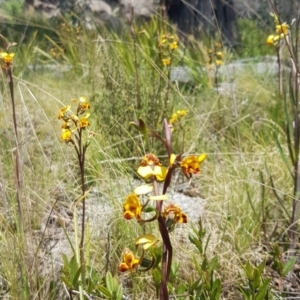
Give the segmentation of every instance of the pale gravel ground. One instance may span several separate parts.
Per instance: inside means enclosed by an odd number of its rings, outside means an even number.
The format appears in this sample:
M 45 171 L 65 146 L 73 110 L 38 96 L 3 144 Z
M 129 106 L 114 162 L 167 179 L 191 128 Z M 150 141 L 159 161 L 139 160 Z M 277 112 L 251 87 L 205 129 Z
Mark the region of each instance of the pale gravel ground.
M 192 197 L 185 195 L 181 193 L 175 192 L 169 196 L 169 202 L 172 202 L 178 205 L 179 205 L 183 212 L 187 214 L 189 222 L 190 221 L 196 222 L 198 221 L 200 217 L 202 217 L 204 210 L 206 201 L 203 198 L 199 197 Z
M 122 217 L 122 204 L 126 196 L 121 198 L 116 188 L 116 198 L 118 203 L 113 206 L 111 204 L 111 195 L 102 195 L 96 190 L 92 190 L 90 198 L 87 198 L 86 205 L 86 215 L 90 225 L 90 230 L 93 239 L 103 239 L 103 237 L 107 235 L 112 218 L 119 213 Z M 62 253 L 66 254 L 70 259 L 72 256 L 72 252 L 69 244 L 61 227 L 54 223 L 55 224 L 48 224 L 45 237 L 46 239 L 41 255 L 48 258 L 46 264 L 50 264 L 58 271 L 62 268 Z M 174 192 L 169 193 L 167 203 L 174 203 L 179 206 L 188 215 L 188 222 L 197 222 L 204 212 L 206 201 L 200 197 L 191 197 L 181 193 L 172 191 Z M 59 216 L 60 219 L 65 219 L 66 229 L 72 241 L 74 234 L 74 220 L 70 217 L 68 218 L 65 212 L 54 212 L 52 216 Z M 129 184 L 123 187 L 128 194 L 132 190 Z M 81 217 L 81 210 L 79 207 L 78 212 L 78 222 L 80 225 Z M 41 228 L 44 229 L 45 223 Z

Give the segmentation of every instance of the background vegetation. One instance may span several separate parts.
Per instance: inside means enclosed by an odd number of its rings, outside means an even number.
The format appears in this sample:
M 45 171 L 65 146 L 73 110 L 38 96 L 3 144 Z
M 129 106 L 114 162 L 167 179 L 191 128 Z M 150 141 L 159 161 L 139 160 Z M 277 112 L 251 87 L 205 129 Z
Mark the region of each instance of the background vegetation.
M 14 48 L 13 75 L 19 133 L 22 182 L 21 197 L 23 209 L 23 236 L 17 229 L 19 220 L 15 200 L 14 164 L 15 148 L 8 81 L 4 71 L 1 79 L 0 146 L 0 245 L 0 285 L 3 299 L 69 299 L 67 290 L 76 289 L 76 284 L 69 286 L 60 277 L 73 278 L 70 243 L 74 243 L 73 203 L 80 193 L 79 173 L 73 149 L 60 140 L 60 125 L 57 119 L 58 109 L 85 95 L 91 103 L 91 130 L 95 133 L 88 151 L 86 164 L 88 185 L 91 190 L 87 203 L 87 260 L 92 269 L 90 277 L 112 291 L 122 285 L 125 299 L 156 299 L 155 273 L 120 274 L 117 269 L 124 248 L 129 246 L 142 229 L 137 224 L 125 223 L 122 217 L 122 202 L 139 178 L 135 171 L 144 153 L 152 150 L 161 155 L 160 145 L 151 140 L 145 143 L 129 122 L 141 118 L 154 129 L 160 130 L 163 118 L 169 118 L 179 109 L 188 109 L 188 114 L 174 126 L 174 152 L 188 154 L 207 153 L 208 157 L 203 166 L 200 175 L 193 177 L 193 185 L 205 201 L 204 210 L 199 204 L 199 224 L 196 219 L 183 226 L 172 236 L 175 254 L 173 278 L 169 286 L 172 295 L 180 295 L 185 299 L 268 299 L 286 297 L 294 292 L 285 292 L 290 279 L 284 279 L 288 272 L 298 285 L 299 274 L 290 270 L 299 256 L 295 248 L 292 256 L 288 254 L 290 221 L 294 196 L 288 145 L 286 140 L 287 106 L 292 96 L 288 75 L 284 79 L 284 93 L 278 94 L 277 76 L 268 72 L 257 72 L 257 62 L 268 62 L 265 55 L 276 56 L 275 47 L 268 47 L 265 42 L 274 25 L 263 27 L 254 20 L 240 20 L 241 47 L 229 50 L 223 44 L 224 64 L 221 68 L 208 64 L 211 49 L 223 40 L 209 36 L 197 41 L 191 37 L 179 35 L 179 47 L 172 57 L 171 66 L 162 66 L 157 45 L 161 33 L 177 34 L 176 29 L 156 15 L 149 23 L 132 24 L 133 32 L 128 28 L 118 35 L 103 27 L 88 31 L 70 16 L 54 20 L 45 20 L 37 16 L 26 16 L 15 1 L 1 6 L 1 32 L 9 41 L 18 43 Z M 171 68 L 189 66 L 192 81 L 184 83 L 170 80 Z M 115 293 L 107 294 L 103 293 L 86 295 L 87 299 L 118 299 Z M 225 65 L 245 59 L 242 67 L 234 75 Z M 179 176 L 174 189 L 185 180 Z M 109 270 L 116 282 L 107 275 Z M 289 55 L 283 50 L 283 59 Z M 295 230 L 298 234 L 298 218 Z

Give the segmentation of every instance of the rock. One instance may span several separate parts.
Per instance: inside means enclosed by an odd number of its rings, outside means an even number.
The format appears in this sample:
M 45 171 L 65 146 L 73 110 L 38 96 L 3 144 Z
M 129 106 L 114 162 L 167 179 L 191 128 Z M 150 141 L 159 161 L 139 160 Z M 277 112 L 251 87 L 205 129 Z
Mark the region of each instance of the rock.
M 187 83 L 193 81 L 193 76 L 192 78 L 191 70 L 186 66 L 179 66 L 171 68 L 170 77 L 170 81 L 173 82 Z
M 87 3 L 88 6 L 91 10 L 92 11 L 96 13 L 104 13 L 110 15 L 112 14 L 112 9 L 110 5 L 103 1 L 96 0 L 92 0 Z
M 225 65 L 221 66 L 218 71 L 218 76 L 224 81 L 233 81 L 240 72 L 250 71 L 254 73 L 262 75 L 264 74 L 268 76 L 277 76 L 278 72 L 278 65 L 276 56 L 266 56 L 259 58 L 251 58 L 241 59 L 237 60 Z M 282 64 L 282 72 L 286 72 L 290 71 L 290 67 Z
M 126 19 L 127 20 L 131 20 L 132 8 L 133 10 L 134 17 L 139 17 L 143 18 L 148 19 L 154 14 L 158 7 L 159 1 L 149 0 L 121 0 L 119 1 L 120 7 L 120 15 Z
M 241 17 L 245 17 L 249 18 L 258 19 L 262 22 L 272 24 L 273 21 L 269 14 L 273 9 L 271 4 L 269 0 L 251 0 L 245 1 L 237 0 L 233 0 L 233 3 L 238 16 Z M 279 15 L 282 21 L 290 23 L 293 18 L 297 17 L 297 12 L 299 8 L 300 2 L 299 0 L 292 1 L 288 2 L 285 0 L 276 0 L 274 2 L 279 13 Z
M 270 76 L 277 76 L 278 72 L 278 65 L 276 56 L 266 56 L 258 58 L 249 58 L 236 60 L 224 65 L 220 66 L 217 73 L 219 78 L 222 82 L 228 83 L 232 83 L 238 75 L 244 72 L 251 72 L 255 74 L 265 75 Z M 173 82 L 186 83 L 190 82 L 194 82 L 193 70 L 186 66 L 175 66 L 171 68 L 170 76 L 170 80 Z M 208 70 L 205 70 L 199 66 L 194 69 L 198 75 L 202 76 L 203 72 L 213 79 L 216 73 L 215 66 Z M 285 64 L 281 64 L 282 72 L 290 72 L 291 68 Z
M 33 7 L 36 12 L 40 13 L 43 17 L 47 18 L 51 18 L 59 15 L 60 11 L 59 5 L 59 1 L 48 1 L 34 0 L 33 3 Z
M 66 11 L 73 10 L 76 6 L 81 8 L 85 14 L 88 10 L 88 12 L 92 12 L 96 20 L 97 17 L 106 22 L 113 14 L 112 6 L 116 8 L 115 10 L 120 12 L 120 17 L 124 17 L 126 20 L 130 20 L 133 7 L 134 16 L 148 19 L 154 14 L 158 7 L 159 1 L 157 0 L 119 0 L 119 3 L 112 3 L 115 1 L 89 0 L 70 0 L 66 1 L 52 0 L 34 0 L 26 7 L 30 6 L 36 11 L 40 13 L 43 17 L 50 18 L 56 16 Z
M 186 195 L 182 193 L 177 193 L 176 191 L 176 193 L 169 195 L 169 199 L 168 202 L 172 202 L 178 205 L 187 216 L 188 217 L 188 221 L 197 222 L 203 215 L 205 208 L 206 200 L 200 197 L 193 197 Z
M 84 13 L 85 26 L 89 29 L 93 29 L 95 25 L 100 25 L 98 24 L 104 25 L 107 23 L 112 16 L 112 10 L 111 6 L 107 3 L 103 1 L 92 0 L 88 2 L 82 1 L 79 4 Z

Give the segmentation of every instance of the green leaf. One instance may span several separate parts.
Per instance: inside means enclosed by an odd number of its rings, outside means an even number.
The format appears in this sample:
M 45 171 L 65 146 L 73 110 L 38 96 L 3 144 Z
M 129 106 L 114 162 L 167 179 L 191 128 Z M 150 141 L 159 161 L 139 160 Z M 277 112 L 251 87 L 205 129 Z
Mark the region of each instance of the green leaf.
M 249 288 L 248 287 L 244 287 L 240 285 L 239 284 L 238 289 L 241 293 L 243 295 L 244 299 L 249 300 L 250 300 L 251 294 L 251 292 Z
M 71 259 L 69 265 L 70 263 L 70 279 L 73 284 L 74 284 L 76 277 L 78 273 L 79 268 L 76 258 L 75 254 Z
M 187 286 L 183 283 L 179 283 L 181 284 L 177 285 L 176 290 L 176 294 L 181 295 L 179 294 L 184 294 L 187 290 Z
M 199 289 L 199 291 L 198 289 L 194 299 L 197 299 L 202 300 L 201 295 L 203 291 L 201 290 L 203 289 Z
M 265 268 L 265 261 L 263 261 L 257 266 L 258 272 L 259 270 L 260 275 L 262 275 Z
M 92 267 L 88 266 L 86 266 L 87 273 L 88 275 L 87 282 L 87 286 L 85 286 L 85 288 L 88 293 L 92 293 L 96 286 L 100 281 L 101 280 L 100 276 Z
M 154 283 L 160 283 L 160 282 L 162 278 L 161 271 L 157 269 L 153 269 L 155 270 L 152 270 L 152 275 Z
M 188 235 L 190 242 L 191 240 L 191 243 L 195 245 L 199 251 L 201 255 L 202 253 L 203 255 L 202 241 L 201 241 L 194 236 L 195 235 L 190 234 Z
M 245 266 L 244 267 L 245 272 L 247 277 L 251 282 L 253 279 L 254 268 L 249 261 L 247 261 Z
M 216 267 L 218 263 L 218 257 L 216 256 L 214 257 L 213 257 L 209 264 L 211 266 L 209 266 L 211 271 L 215 270 Z
M 195 281 L 190 287 L 191 290 L 193 291 L 198 289 L 199 284 L 201 281 L 201 279 L 199 279 Z
M 121 300 L 123 295 L 122 286 L 119 285 L 117 289 L 116 296 L 116 300 Z
M 72 288 L 74 288 L 68 277 L 67 277 L 63 275 L 59 277 L 61 278 L 60 279 L 64 282 L 67 287 L 71 289 Z
M 220 299 L 221 293 L 221 281 L 219 278 L 215 280 L 212 285 L 212 292 L 210 298 L 212 300 L 216 300 Z
M 205 256 L 201 266 L 202 271 L 206 271 L 208 268 L 208 260 Z
M 111 273 L 109 272 L 108 271 L 105 277 L 105 281 L 107 289 L 112 293 L 113 293 L 114 289 L 114 283 L 113 279 L 114 279 Z
M 286 276 L 292 269 L 296 261 L 296 258 L 291 258 L 290 260 L 285 263 L 282 273 L 282 276 Z
M 253 290 L 257 290 L 260 286 L 261 282 L 261 278 L 259 270 L 256 268 L 255 267 L 253 275 L 253 279 L 252 284 L 253 282 L 252 288 Z
M 280 257 L 281 255 L 281 251 L 279 246 L 276 242 L 274 245 L 273 243 L 273 252 L 275 256 Z
M 75 288 L 78 289 L 79 284 L 77 283 L 80 281 L 78 281 L 81 274 L 82 268 L 81 266 L 77 271 L 73 279 L 73 281 L 72 281 Z
M 97 287 L 98 291 L 99 289 L 100 291 L 107 299 L 111 299 L 112 295 L 112 293 L 105 287 L 101 285 Z
M 270 284 L 271 279 L 266 279 L 261 287 L 260 287 L 258 292 L 255 298 L 255 300 L 263 300 L 267 294 L 268 292 L 269 282 Z
M 207 238 L 205 246 L 203 251 L 205 254 L 210 240 L 210 235 L 211 237 L 210 233 Z
M 199 275 L 202 275 L 202 272 L 201 267 L 200 267 L 198 262 L 196 258 L 195 257 L 194 255 L 193 257 L 193 264 L 197 271 Z
M 69 267 L 69 261 L 66 254 L 63 253 L 62 255 L 63 263 L 64 267 L 70 268 Z
M 179 270 L 179 263 L 175 262 L 174 261 L 171 265 L 170 280 L 172 280 L 176 278 L 178 270 Z

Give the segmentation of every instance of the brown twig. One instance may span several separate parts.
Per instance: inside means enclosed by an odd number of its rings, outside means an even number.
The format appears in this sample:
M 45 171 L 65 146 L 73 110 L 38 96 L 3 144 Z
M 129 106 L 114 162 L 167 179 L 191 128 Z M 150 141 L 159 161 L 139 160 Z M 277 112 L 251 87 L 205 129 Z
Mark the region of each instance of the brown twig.
M 81 127 L 79 130 L 79 143 L 78 147 L 79 151 L 79 162 L 81 178 L 81 186 L 83 199 L 82 202 L 83 207 L 82 208 L 82 215 L 81 234 L 81 238 L 79 246 L 80 254 L 81 274 L 81 279 L 84 285 L 85 281 L 85 261 L 84 250 L 85 228 L 85 221 L 86 203 L 85 194 L 86 190 L 85 183 L 85 155 L 87 147 L 86 145 L 82 145 L 82 133 L 83 129 Z
M 20 163 L 20 156 L 18 142 L 18 132 L 16 115 L 16 111 L 14 95 L 14 87 L 12 73 L 11 66 L 7 66 L 6 71 L 9 79 L 9 83 L 11 98 L 12 108 L 13 124 L 15 136 L 15 149 L 16 153 L 15 168 L 15 173 L 17 185 L 17 199 L 18 211 L 19 219 L 20 231 L 23 231 L 23 216 L 21 202 L 21 188 L 22 182 L 21 184 Z
M 156 208 L 159 212 L 158 221 L 159 228 L 163 242 L 162 257 L 162 277 L 160 289 L 160 300 L 167 300 L 169 299 L 168 288 L 167 289 L 171 269 L 172 255 L 172 247 L 169 235 L 169 233 L 164 220 L 161 214 L 163 201 L 158 201 L 156 205 L 157 205 Z M 153 184 L 154 190 L 154 194 L 157 195 L 159 194 L 157 181 L 154 178 Z

